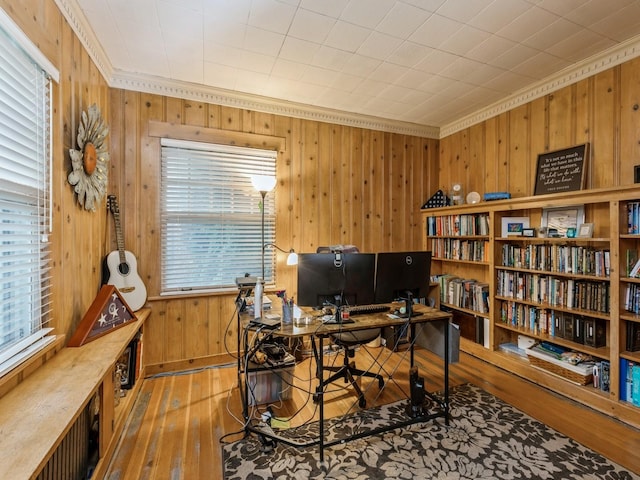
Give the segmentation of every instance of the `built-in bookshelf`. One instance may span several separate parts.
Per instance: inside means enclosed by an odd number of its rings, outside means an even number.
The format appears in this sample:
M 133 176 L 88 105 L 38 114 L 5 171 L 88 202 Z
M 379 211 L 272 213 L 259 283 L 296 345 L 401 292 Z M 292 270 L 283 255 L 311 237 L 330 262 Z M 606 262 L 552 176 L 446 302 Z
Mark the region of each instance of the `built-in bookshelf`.
M 488 330 L 490 310 L 489 296 L 490 288 L 488 280 L 491 253 L 489 240 L 490 230 L 489 213 L 481 211 L 457 214 L 425 216 L 426 246 L 432 253 L 432 279 L 439 284 L 441 306 L 453 313 L 454 321 L 461 326 L 461 335 L 471 341 L 483 344 L 488 343 L 485 326 Z
M 612 189 L 599 189 L 422 210 L 425 233 L 425 248 L 432 250 L 432 274 L 440 286 L 441 305 L 447 309 L 485 318 L 490 332 L 482 349 L 472 337 L 461 339 L 461 349 L 526 377 L 539 384 L 640 427 L 638 407 L 632 402 L 640 403 L 640 259 L 640 186 L 629 186 Z M 546 370 L 526 356 L 514 355 L 512 349 L 503 347 L 516 344 L 523 339 L 590 359 L 584 374 L 588 381 L 576 383 L 551 369 Z M 575 207 L 580 211 L 574 230 L 559 236 L 541 234 L 554 212 Z M 504 229 L 511 220 L 522 222 L 524 228 L 534 228 L 535 232 Z

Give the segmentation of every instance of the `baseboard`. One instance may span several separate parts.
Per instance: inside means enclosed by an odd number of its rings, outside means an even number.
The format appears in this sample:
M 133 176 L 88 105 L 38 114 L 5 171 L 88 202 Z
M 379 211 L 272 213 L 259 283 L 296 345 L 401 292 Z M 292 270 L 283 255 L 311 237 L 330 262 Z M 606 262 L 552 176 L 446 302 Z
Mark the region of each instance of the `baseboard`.
M 237 362 L 237 359 L 228 354 L 215 354 L 217 355 L 212 355 L 188 359 L 179 360 L 154 364 L 145 364 L 145 376 L 152 376 L 157 374 L 173 372 L 178 372 L 200 368 L 223 365 Z

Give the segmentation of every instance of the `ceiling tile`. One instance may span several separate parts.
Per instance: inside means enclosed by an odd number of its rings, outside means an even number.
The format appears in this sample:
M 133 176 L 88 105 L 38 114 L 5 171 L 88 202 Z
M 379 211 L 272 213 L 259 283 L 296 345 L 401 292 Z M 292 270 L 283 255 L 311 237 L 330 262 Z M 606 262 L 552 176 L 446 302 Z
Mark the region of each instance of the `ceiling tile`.
M 388 35 L 405 39 L 430 17 L 432 14 L 416 7 L 399 2 L 398 1 L 376 27 L 376 31 L 384 33 Z
M 466 0 L 462 1 L 458 0 L 448 0 L 437 8 L 437 14 L 460 22 L 467 23 L 474 17 L 487 7 L 488 3 L 487 0 Z
M 550 54 L 566 60 L 572 63 L 577 61 L 585 55 L 590 56 L 598 52 L 606 49 L 614 45 L 613 40 L 607 39 L 596 33 L 586 30 L 581 30 L 573 35 L 558 42 L 546 50 Z
M 433 50 L 427 47 L 407 41 L 404 41 L 388 58 L 389 62 L 411 68 L 420 63 L 424 57 L 433 51 Z
M 356 52 L 367 38 L 371 34 L 369 30 L 364 28 L 344 21 L 338 20 L 334 25 L 327 38 L 325 44 L 332 47 L 350 52 Z
M 573 35 L 579 31 L 580 27 L 577 25 L 562 18 L 558 18 L 557 20 L 544 26 L 534 34 L 522 40 L 521 42 L 526 45 L 537 50 L 543 51 L 551 47 L 569 36 Z
M 489 63 L 498 55 L 503 52 L 513 48 L 517 45 L 517 42 L 495 35 L 492 35 L 472 49 L 466 54 L 466 57 L 484 63 Z
M 402 42 L 400 38 L 393 37 L 374 31 L 371 34 L 357 51 L 358 54 L 381 60 L 384 60 L 396 50 Z
M 287 34 L 293 37 L 321 44 L 325 41 L 334 25 L 336 20 L 329 17 L 312 12 L 308 10 L 300 9 L 296 12 Z
M 212 62 L 205 61 L 203 71 L 204 80 L 207 84 L 214 85 L 229 90 L 234 90 L 236 87 L 236 82 L 238 73 L 236 68 Z
M 203 31 L 203 43 L 206 45 L 212 43 L 234 47 L 244 45 L 245 33 L 247 25 L 233 22 L 225 22 L 220 19 L 209 20 L 205 20 Z
M 320 1 L 314 0 L 302 0 L 300 3 L 300 7 L 324 15 L 338 19 L 350 0 L 324 0 Z
M 425 21 L 409 38 L 413 42 L 433 48 L 439 47 L 447 39 L 458 31 L 464 24 L 436 14 L 434 14 Z
M 558 19 L 557 15 L 544 9 L 534 6 L 520 15 L 516 17 L 510 22 L 506 24 L 495 33 L 499 36 L 507 38 L 513 41 L 518 42 L 537 33 L 540 29 L 552 23 Z
M 488 39 L 492 35 L 487 32 L 468 26 L 464 26 L 454 33 L 442 43 L 440 44 L 439 48 L 458 55 L 465 55 L 471 50 L 479 44 Z
M 250 25 L 261 29 L 283 34 L 288 32 L 297 10 L 295 7 L 275 0 L 253 0 L 247 22 Z
M 316 52 L 320 48 L 319 44 L 287 36 L 285 39 L 279 56 L 284 59 L 305 64 L 309 64 Z
M 468 22 L 470 25 L 488 32 L 495 32 L 507 25 L 515 18 L 522 14 L 528 9 L 533 8 L 532 4 L 524 0 L 495 0 Z
M 203 3 L 203 15 L 207 22 L 214 20 L 217 20 L 223 22 L 231 22 L 243 24 L 248 24 L 251 8 L 252 0 L 205 0 Z M 219 13 L 224 11 L 224 16 Z
M 241 45 L 246 49 L 252 52 L 273 56 L 277 56 L 281 50 L 285 37 L 284 35 L 250 26 L 247 25 L 243 42 Z
M 348 52 L 327 46 L 320 46 L 314 55 L 311 62 L 313 66 L 321 67 L 336 71 L 341 71 L 344 67 L 351 59 L 353 55 Z
M 340 19 L 363 27 L 372 29 L 377 26 L 392 8 L 396 4 L 395 0 L 350 0 L 343 11 L 341 15 Z

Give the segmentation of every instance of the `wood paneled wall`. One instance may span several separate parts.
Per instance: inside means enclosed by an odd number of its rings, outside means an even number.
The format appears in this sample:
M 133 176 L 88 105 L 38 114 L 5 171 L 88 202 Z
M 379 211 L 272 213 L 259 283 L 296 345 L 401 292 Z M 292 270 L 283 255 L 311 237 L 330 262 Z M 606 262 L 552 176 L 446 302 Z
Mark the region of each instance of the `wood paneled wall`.
M 160 234 L 159 201 L 160 173 L 160 141 L 155 127 L 151 133 L 148 126 L 164 122 L 160 130 L 179 137 L 188 131 L 192 137 L 210 136 L 230 143 L 253 144 L 252 134 L 271 137 L 281 145 L 277 161 L 277 184 L 275 194 L 277 224 L 276 243 L 285 249 L 293 248 L 298 252 L 314 252 L 320 245 L 353 244 L 368 252 L 423 248 L 419 211 L 422 204 L 436 190 L 438 141 L 299 119 L 161 96 L 114 89 L 109 97 L 112 123 L 111 146 L 113 192 L 118 194 L 126 247 L 137 255 L 139 271 L 147 286 L 152 312 L 145 328 L 145 353 L 147 362 L 156 365 L 187 361 L 236 350 L 236 335 L 233 299 L 236 293 L 172 298 L 160 297 Z M 286 254 L 278 254 L 276 267 L 277 285 L 296 295 L 296 269 L 285 266 Z
M 587 189 L 633 184 L 633 167 L 640 163 L 640 59 L 634 59 L 480 123 L 444 138 L 440 141 L 440 188 L 448 190 L 453 182 L 462 182 L 466 192 L 475 190 L 481 193 L 496 191 L 509 191 L 514 198 L 532 195 L 538 154 L 588 142 L 591 148 L 591 156 L 587 168 Z
M 72 188 L 67 181 L 67 175 L 72 170 L 68 152 L 70 148 L 77 148 L 76 137 L 80 116 L 93 103 L 97 103 L 105 119 L 109 118 L 109 87 L 75 34 L 58 9 L 53 0 L 0 0 L 0 5 L 58 69 L 61 81 L 52 88 L 53 144 L 52 184 L 53 188 L 53 228 L 51 238 L 53 268 L 52 275 L 53 312 L 52 323 L 58 334 L 71 334 L 91 304 L 99 289 L 101 276 L 101 263 L 109 245 L 105 228 L 107 217 L 106 210 L 99 208 L 98 212 L 87 212 L 78 205 Z
M 125 247 L 138 255 L 140 273 L 147 284 L 153 310 L 145 332 L 146 361 L 155 364 L 190 361 L 236 349 L 232 294 L 169 299 L 159 297 L 159 140 L 148 133 L 150 120 L 224 132 L 261 134 L 285 139 L 278 158 L 278 185 L 276 189 L 277 244 L 304 252 L 314 251 L 318 245 L 354 243 L 365 252 L 422 248 L 419 208 L 439 187 L 447 191 L 453 182 L 462 182 L 466 191 L 510 191 L 515 198 L 532 193 L 537 154 L 589 141 L 592 153 L 588 168 L 588 189 L 633 183 L 633 166 L 640 162 L 640 60 L 633 60 L 473 126 L 438 141 L 312 121 L 123 90 L 111 90 L 52 0 L 0 0 L 0 5 L 60 70 L 61 82 L 54 87 L 53 270 L 54 325 L 59 333 L 72 333 L 99 290 L 102 258 L 115 247 L 111 218 L 102 204 L 96 213 L 81 210 L 66 179 L 70 168 L 68 149 L 74 147 L 80 113 L 95 101 L 110 124 L 110 170 L 109 191 L 118 195 L 125 233 Z M 295 269 L 286 268 L 284 255 L 277 256 L 277 285 L 295 293 Z

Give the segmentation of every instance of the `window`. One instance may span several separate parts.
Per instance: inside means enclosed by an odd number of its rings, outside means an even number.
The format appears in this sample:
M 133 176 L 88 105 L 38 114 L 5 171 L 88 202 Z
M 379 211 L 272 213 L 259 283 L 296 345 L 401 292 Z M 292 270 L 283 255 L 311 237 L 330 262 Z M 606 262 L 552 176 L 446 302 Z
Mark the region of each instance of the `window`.
M 57 72 L 17 28 L 0 9 L 0 315 L 0 376 L 55 339 L 47 335 L 52 329 L 47 328 L 51 315 L 49 234 L 50 224 L 50 78 L 57 79 Z
M 161 220 L 162 230 L 161 293 L 235 287 L 235 279 L 247 273 L 262 277 L 262 196 L 252 187 L 251 175 L 275 175 L 276 151 L 169 139 L 162 138 Z M 264 223 L 264 243 L 273 243 L 275 238 L 274 192 L 265 196 Z M 267 284 L 273 283 L 275 255 L 273 248 L 265 248 L 265 280 Z

